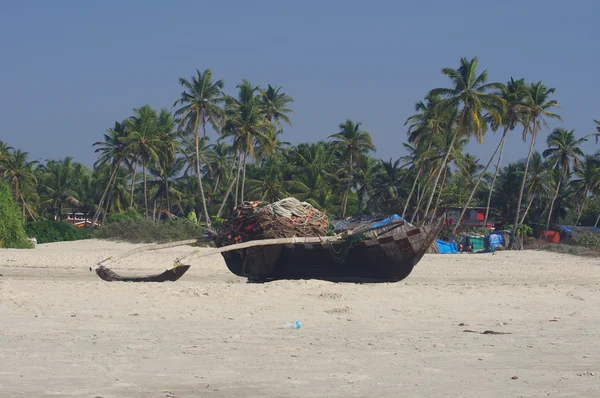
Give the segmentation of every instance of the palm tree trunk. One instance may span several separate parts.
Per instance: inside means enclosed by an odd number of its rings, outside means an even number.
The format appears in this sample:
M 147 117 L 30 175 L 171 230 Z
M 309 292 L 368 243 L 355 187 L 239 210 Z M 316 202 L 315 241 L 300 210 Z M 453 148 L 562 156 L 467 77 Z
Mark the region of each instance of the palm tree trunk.
M 27 205 L 22 194 L 21 195 L 21 200 L 23 204 L 24 208 L 25 209 L 26 209 L 28 213 L 34 222 L 36 222 L 37 221 L 32 213 L 30 209 Z
M 451 142 L 436 176 L 432 189 L 424 214 L 423 220 L 426 222 L 430 207 L 434 197 L 435 193 L 440 177 L 442 173 L 445 168 L 447 161 L 451 152 L 461 126 L 459 126 L 451 141 Z
M 402 214 L 402 218 L 404 218 L 409 204 L 416 186 L 421 173 L 423 168 L 423 166 L 421 165 L 416 176 L 410 192 L 403 210 Z
M 145 214 L 145 218 L 148 219 L 149 213 L 147 195 L 147 169 L 146 163 L 144 160 L 143 165 L 143 182 L 144 198 Z
M 521 219 L 520 224 L 524 224 L 523 223 L 534 200 L 534 198 L 533 194 L 529 200 L 529 201 L 522 218 Z
M 247 152 L 246 150 L 244 154 L 243 165 L 243 172 L 241 189 L 240 195 L 241 201 L 242 204 L 244 201 L 244 194 L 245 188 L 246 172 L 247 156 Z
M 513 230 L 511 233 L 511 240 L 509 244 L 509 249 L 513 249 L 516 242 L 516 232 L 519 226 L 520 210 L 526 182 L 527 178 L 528 169 L 535 142 L 537 131 L 537 121 L 534 121 L 534 124 L 532 134 L 532 138 L 527 159 L 525 165 L 525 169 L 516 208 L 514 221 L 513 224 Z
M 490 207 L 491 201 L 493 195 L 493 191 L 495 183 L 500 167 L 502 156 L 503 155 L 504 141 L 502 141 L 502 143 L 496 166 L 496 168 L 490 188 L 488 199 L 486 207 L 486 211 L 484 221 L 484 226 L 488 225 L 487 224 Z
M 166 172 L 166 161 L 165 164 L 165 170 L 164 174 L 165 182 L 165 194 L 166 198 L 167 210 L 170 214 L 171 211 L 170 200 L 169 195 L 169 191 L 168 176 Z
M 419 199 L 418 200 L 415 210 L 411 218 L 410 224 L 411 223 L 412 223 L 419 214 L 419 210 L 423 201 L 425 198 L 427 191 L 427 187 L 429 182 L 433 176 L 432 172 L 428 177 L 423 188 Z M 419 188 L 421 189 L 420 185 L 419 183 Z M 421 218 L 417 218 L 418 221 Z
M 444 172 L 444 177 L 442 178 L 442 182 L 438 194 L 432 213 L 432 215 L 435 215 L 437 213 L 437 209 L 439 205 L 441 202 L 440 198 L 446 182 L 448 170 L 448 168 L 446 168 Z
M 562 175 L 559 179 L 556 190 L 555 194 L 551 202 L 545 229 L 546 233 L 549 229 L 549 225 L 550 223 L 555 201 L 557 199 L 561 185 L 562 181 Z
M 113 179 L 116 179 L 116 174 L 118 170 L 118 163 L 115 165 L 113 165 L 113 169 L 107 185 L 99 202 L 98 207 L 94 215 L 92 223 L 90 224 L 90 228 L 92 228 L 96 223 L 98 219 L 107 194 L 110 188 Z
M 212 191 L 209 195 L 208 201 L 209 205 L 209 207 L 211 206 L 217 191 L 218 185 L 220 181 L 221 173 L 217 174 L 217 177 L 215 181 L 215 184 Z
M 346 215 L 347 203 L 351 185 L 353 173 L 353 153 L 351 149 L 350 152 L 350 172 L 347 189 L 346 190 L 343 201 L 343 206 L 342 217 L 343 219 Z
M 509 127 L 505 127 L 502 137 L 492 156 L 490 158 L 487 164 L 481 173 L 475 184 L 467 201 L 464 206 L 458 219 L 453 229 L 452 233 L 454 234 L 466 212 L 467 209 L 480 183 L 493 160 L 500 148 L 503 144 Z
M 132 208 L 133 206 L 134 199 L 135 181 L 136 174 L 137 168 L 137 157 L 136 155 L 133 166 L 133 173 L 131 183 L 130 202 L 129 207 Z
M 115 182 L 116 184 L 117 173 L 115 173 L 110 184 L 110 188 L 106 201 L 105 212 L 104 210 L 105 218 L 108 213 L 110 201 L 114 188 Z M 118 172 L 118 168 L 117 166 L 117 170 Z M 105 219 L 104 222 L 106 221 Z
M 239 184 L 240 177 L 242 165 L 242 157 L 241 150 L 238 155 L 238 160 L 236 176 L 235 181 L 236 188 L 235 197 L 234 208 L 237 208 L 238 206 Z
M 586 203 L 587 201 L 587 196 L 589 191 L 589 187 L 587 186 L 586 185 L 584 193 L 584 197 L 582 205 L 579 212 L 578 211 L 578 216 L 575 225 L 576 226 L 578 225 L 582 214 Z
M 595 227 L 597 228 L 599 223 L 600 223 L 600 213 L 599 213 L 594 226 Z
M 235 183 L 236 179 L 234 178 L 233 178 L 229 186 L 225 195 L 222 203 L 217 214 L 218 218 L 221 215 L 229 195 Z M 231 175 L 233 176 L 234 171 L 237 159 L 234 159 L 234 161 L 232 167 Z
M 197 127 L 195 130 L 195 141 L 196 163 L 196 170 L 201 196 L 204 211 L 206 220 L 206 226 L 210 228 L 211 224 L 210 217 L 207 209 L 207 205 L 204 191 L 203 187 L 200 167 L 199 146 L 199 132 Z M 205 130 L 205 122 L 203 125 Z

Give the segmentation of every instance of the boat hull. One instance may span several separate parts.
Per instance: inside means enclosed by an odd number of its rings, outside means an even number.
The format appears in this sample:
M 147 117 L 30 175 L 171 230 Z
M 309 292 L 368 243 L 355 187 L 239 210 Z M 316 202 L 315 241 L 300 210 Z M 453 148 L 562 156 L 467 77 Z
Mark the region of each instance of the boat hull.
M 412 272 L 413 268 L 421 259 L 438 234 L 443 224 L 443 218 L 430 225 L 418 228 L 408 224 L 404 224 L 377 238 L 352 242 L 325 242 L 318 244 L 301 243 L 261 247 L 250 249 L 232 251 L 222 254 L 229 270 L 238 276 L 261 280 L 286 279 L 318 279 L 334 281 L 354 281 L 395 282 L 403 280 Z

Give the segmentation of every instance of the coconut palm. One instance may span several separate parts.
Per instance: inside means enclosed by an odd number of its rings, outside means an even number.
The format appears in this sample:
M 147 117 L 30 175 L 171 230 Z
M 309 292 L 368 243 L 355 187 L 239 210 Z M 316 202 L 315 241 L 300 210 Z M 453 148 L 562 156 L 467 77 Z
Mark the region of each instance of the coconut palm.
M 149 214 L 147 188 L 147 169 L 151 162 L 159 162 L 159 154 L 162 143 L 159 134 L 157 112 L 148 105 L 145 105 L 140 108 L 134 110 L 134 116 L 130 117 L 125 123 L 129 133 L 123 140 L 126 145 L 126 151 L 130 152 L 138 162 L 142 163 L 143 181 L 143 189 L 145 216 L 147 219 Z
M 333 143 L 340 151 L 343 159 L 347 159 L 349 170 L 349 179 L 342 202 L 342 218 L 346 215 L 348 197 L 353 179 L 354 167 L 356 156 L 370 152 L 375 150 L 369 131 L 364 130 L 360 130 L 361 122 L 355 123 L 348 118 L 345 122 L 339 125 L 340 132 L 329 136 Z
M 542 204 L 548 197 L 551 191 L 552 179 L 549 168 L 551 168 L 547 162 L 545 162 L 542 156 L 539 152 L 535 151 L 532 154 L 528 167 L 527 185 L 526 190 L 527 205 L 519 223 L 522 224 L 527 216 L 534 201 L 534 200 L 538 199 L 539 207 L 542 208 Z M 518 176 L 522 176 L 520 172 Z
M 484 112 L 495 114 L 494 106 L 497 102 L 497 96 L 490 91 L 501 88 L 500 83 L 487 83 L 488 75 L 485 69 L 481 74 L 477 74 L 478 58 L 474 57 L 471 61 L 461 57 L 459 69 L 443 68 L 442 73 L 451 79 L 453 88 L 439 88 L 431 90 L 431 95 L 439 95 L 444 98 L 438 106 L 451 110 L 453 116 L 452 121 L 456 126 L 451 142 L 433 183 L 432 191 L 425 209 L 425 218 L 426 220 L 440 178 L 453 148 L 455 140 L 460 137 L 468 137 L 472 135 L 481 143 L 487 128 L 487 123 Z
M 22 193 L 23 189 L 35 189 L 37 182 L 33 167 L 38 161 L 27 161 L 28 153 L 20 150 L 14 150 L 11 148 L 7 153 L 4 158 L 2 169 L 2 174 L 4 178 L 8 183 L 14 194 L 15 203 L 22 203 L 23 213 L 24 215 L 26 209 L 34 220 L 35 219 L 31 211 L 28 207 Z
M 525 170 L 522 178 L 521 187 L 518 197 L 517 204 L 514 217 L 512 237 L 509 247 L 513 249 L 515 242 L 515 231 L 518 231 L 522 200 L 526 184 L 528 168 L 536 139 L 541 126 L 547 126 L 546 119 L 552 119 L 563 120 L 558 114 L 551 112 L 552 109 L 558 106 L 558 101 L 550 99 L 555 90 L 554 88 L 547 88 L 541 81 L 536 83 L 532 83 L 527 86 L 523 100 L 523 104 L 519 109 L 523 118 L 522 124 L 524 125 L 523 136 L 524 141 L 527 137 L 527 133 L 531 133 L 531 141 L 527 159 L 525 165 Z
M 211 223 L 210 217 L 208 211 L 202 180 L 199 150 L 199 130 L 202 125 L 203 137 L 206 137 L 206 127 L 207 123 L 211 124 L 215 130 L 219 130 L 221 126 L 221 120 L 223 112 L 219 105 L 223 100 L 223 96 L 222 92 L 224 85 L 223 80 L 213 81 L 211 69 L 207 69 L 203 72 L 197 71 L 196 76 L 192 76 L 190 81 L 184 78 L 179 78 L 179 83 L 185 88 L 179 99 L 176 100 L 173 106 L 182 105 L 176 110 L 175 115 L 180 125 L 187 132 L 194 135 L 196 154 L 196 172 L 207 226 L 210 227 Z
M 94 165 L 95 168 L 110 164 L 109 178 L 106 185 L 93 218 L 92 226 L 96 224 L 107 195 L 114 185 L 121 163 L 126 155 L 126 145 L 125 140 L 129 133 L 124 122 L 115 122 L 114 127 L 107 130 L 104 136 L 104 141 L 95 142 L 92 146 L 100 146 L 94 151 L 100 154 Z
M 578 225 L 590 192 L 595 192 L 600 186 L 600 162 L 593 155 L 586 155 L 576 171 L 576 175 L 579 177 L 578 184 L 582 189 L 583 198 L 582 201 L 575 224 Z
M 586 137 L 578 139 L 575 137 L 574 130 L 567 130 L 563 128 L 557 128 L 548 136 L 547 141 L 548 148 L 542 153 L 552 167 L 561 172 L 561 176 L 556 180 L 558 181 L 554 195 L 552 199 L 546 225 L 546 231 L 548 230 L 555 203 L 559 193 L 563 179 L 568 180 L 573 169 L 578 171 L 581 159 L 584 155 L 582 151 L 579 147 L 583 142 L 587 141 Z
M 237 98 L 229 97 L 226 98 L 224 136 L 233 138 L 234 145 L 238 150 L 238 169 L 236 179 L 236 185 L 239 181 L 241 171 L 242 177 L 240 196 L 243 203 L 244 198 L 247 158 L 255 156 L 254 149 L 258 142 L 263 142 L 274 136 L 274 126 L 270 121 L 265 118 L 265 112 L 258 96 L 259 91 L 259 87 L 252 85 L 248 80 L 243 79 L 241 83 L 237 85 L 239 91 Z M 237 187 L 236 189 L 236 199 L 237 197 Z
M 494 132 L 503 127 L 503 133 L 496 148 L 483 172 L 486 172 L 498 152 L 498 157 L 494 174 L 490 185 L 484 220 L 484 225 L 487 225 L 490 204 L 495 182 L 499 171 L 502 158 L 505 140 L 508 132 L 515 129 L 522 119 L 522 111 L 521 113 L 522 102 L 526 92 L 525 79 L 520 79 L 516 80 L 511 77 L 507 84 L 500 87 L 497 94 L 501 100 L 497 103 L 499 107 L 498 112 L 499 117 L 490 117 L 489 121 Z M 471 194 L 471 198 L 476 188 L 475 186 Z M 468 202 L 465 207 L 468 207 Z
M 72 157 L 67 157 L 61 160 L 50 160 L 45 164 L 38 167 L 36 172 L 42 197 L 42 204 L 47 205 L 56 218 L 60 221 L 62 217 L 62 209 L 68 206 L 75 206 L 79 205 L 78 194 L 76 190 L 78 181 L 85 170 L 83 166 L 73 161 Z
M 11 148 L 13 147 L 8 146 L 8 144 L 0 140 L 0 173 L 4 172 L 3 171 L 3 166 L 4 162 L 6 162 L 10 153 Z
M 294 98 L 280 91 L 282 87 L 268 85 L 267 90 L 259 89 L 260 94 L 259 101 L 263 109 L 263 112 L 266 118 L 277 126 L 280 131 L 282 127 L 281 124 L 282 121 L 291 126 L 292 124 L 288 114 L 290 113 L 294 113 L 291 109 L 287 107 L 288 103 L 294 102 Z

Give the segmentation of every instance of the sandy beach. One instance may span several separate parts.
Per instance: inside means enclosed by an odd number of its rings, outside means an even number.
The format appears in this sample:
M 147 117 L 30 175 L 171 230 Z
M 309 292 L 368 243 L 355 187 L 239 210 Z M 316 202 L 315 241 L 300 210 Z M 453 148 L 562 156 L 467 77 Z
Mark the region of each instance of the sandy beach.
M 130 244 L 94 240 L 40 245 L 34 250 L 0 250 L 0 397 L 264 397 L 419 396 L 442 397 L 599 397 L 600 385 L 600 260 L 532 251 L 453 255 L 426 255 L 406 281 L 390 284 L 343 284 L 318 281 L 280 281 L 253 285 L 229 273 L 220 256 L 188 261 L 193 266 L 179 282 L 156 284 L 106 283 L 87 268 L 102 258 L 136 247 Z M 110 266 L 119 273 L 144 274 L 163 271 L 179 255 L 193 249 L 186 247 L 142 254 Z M 280 329 L 280 323 L 297 319 L 303 323 L 299 330 Z

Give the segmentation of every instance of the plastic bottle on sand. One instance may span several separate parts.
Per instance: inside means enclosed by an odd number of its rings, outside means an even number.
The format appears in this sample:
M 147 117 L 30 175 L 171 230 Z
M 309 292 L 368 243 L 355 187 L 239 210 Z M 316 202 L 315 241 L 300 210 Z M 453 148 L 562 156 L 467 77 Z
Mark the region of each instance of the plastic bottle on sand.
M 298 321 L 294 321 L 292 322 L 286 322 L 281 325 L 282 328 L 293 329 L 298 329 L 301 327 L 301 323 Z

